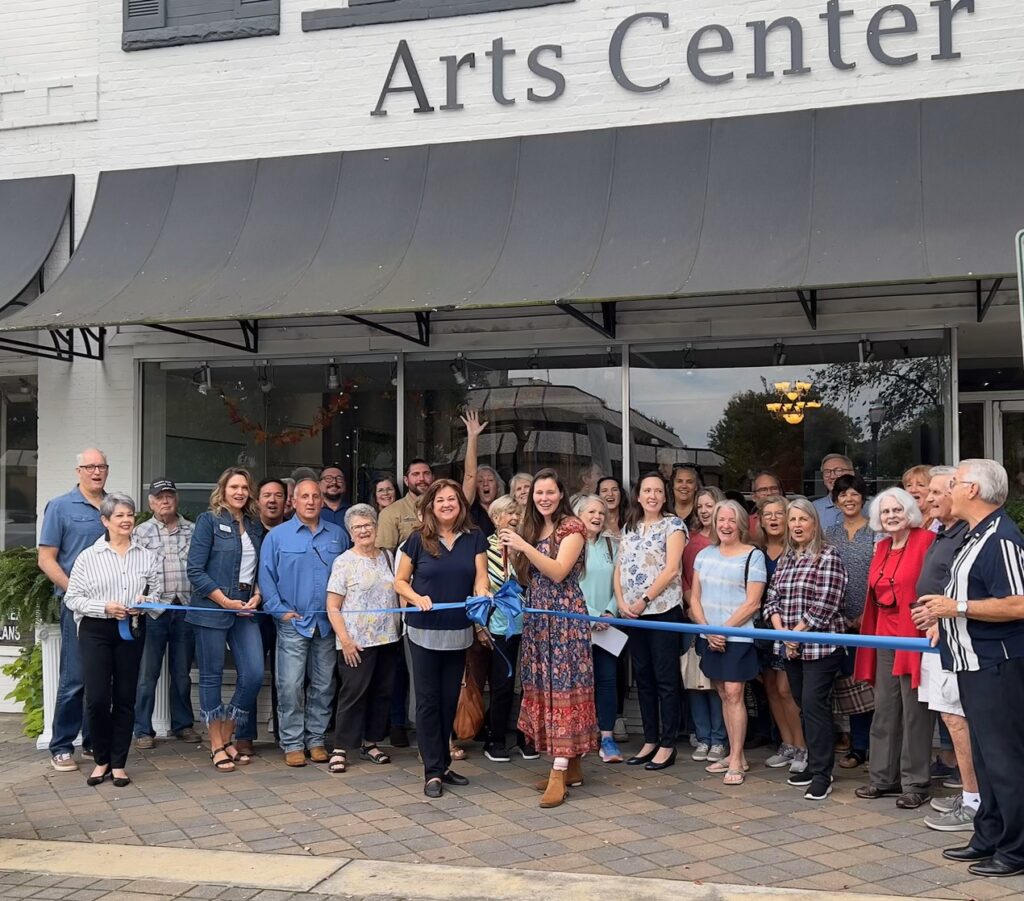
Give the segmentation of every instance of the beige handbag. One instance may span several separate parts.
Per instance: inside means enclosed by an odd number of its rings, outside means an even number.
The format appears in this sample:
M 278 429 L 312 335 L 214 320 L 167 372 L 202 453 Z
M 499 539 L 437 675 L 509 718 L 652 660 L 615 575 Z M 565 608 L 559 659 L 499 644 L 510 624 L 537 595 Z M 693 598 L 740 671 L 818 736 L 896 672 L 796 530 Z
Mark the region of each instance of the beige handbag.
M 694 646 L 691 645 L 686 654 L 681 657 L 681 672 L 683 685 L 686 690 L 712 690 L 711 680 L 703 672 L 700 667 L 700 659 Z

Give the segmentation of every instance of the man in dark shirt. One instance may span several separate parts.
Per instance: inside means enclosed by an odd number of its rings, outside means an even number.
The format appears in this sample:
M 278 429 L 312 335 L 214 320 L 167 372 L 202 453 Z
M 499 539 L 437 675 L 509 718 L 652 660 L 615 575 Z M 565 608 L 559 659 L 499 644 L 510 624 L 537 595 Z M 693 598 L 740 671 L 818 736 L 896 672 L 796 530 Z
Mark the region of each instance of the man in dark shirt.
M 1009 490 L 1006 470 L 993 460 L 962 460 L 950 482 L 951 514 L 967 521 L 968 529 L 963 546 L 953 561 L 945 596 L 927 595 L 921 598 L 926 616 L 939 620 L 928 631 L 940 649 L 944 668 L 957 672 L 961 698 L 971 729 L 972 749 L 982 802 L 974 821 L 974 835 L 968 845 L 943 851 L 945 858 L 971 863 L 970 872 L 982 876 L 1010 876 L 1024 873 L 1024 794 L 1021 790 L 1020 766 L 1024 756 L 1024 644 L 1024 618 L 1011 597 L 1024 594 L 1024 537 L 1003 507 Z M 927 621 L 920 612 L 918 622 Z

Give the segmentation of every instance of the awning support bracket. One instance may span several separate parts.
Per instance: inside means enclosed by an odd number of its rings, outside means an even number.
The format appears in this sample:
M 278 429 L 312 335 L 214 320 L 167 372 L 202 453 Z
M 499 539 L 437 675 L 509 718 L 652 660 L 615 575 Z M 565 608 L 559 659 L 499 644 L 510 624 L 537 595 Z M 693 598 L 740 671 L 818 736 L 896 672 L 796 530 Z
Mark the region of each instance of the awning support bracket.
M 46 330 L 52 345 L 34 343 L 0 335 L 0 349 L 6 349 L 43 359 L 68 362 L 75 358 L 104 361 L 106 328 L 102 327 L 85 328 L 50 329 Z M 76 344 L 80 341 L 81 350 Z
M 568 300 L 560 299 L 555 301 L 555 306 L 570 316 L 608 339 L 615 339 L 617 322 L 616 315 L 616 302 L 605 302 L 600 304 L 602 319 L 600 324 L 576 308 Z
M 989 310 L 997 294 L 1001 288 L 1003 282 L 1003 278 L 997 278 L 994 281 L 987 295 L 983 301 L 982 296 L 982 284 L 981 280 L 976 280 L 976 298 L 977 322 L 982 323 L 986 317 Z
M 431 311 L 415 312 L 415 319 L 417 327 L 417 333 L 416 337 L 356 315 L 344 315 L 348 320 L 388 335 L 412 342 L 424 347 L 429 347 L 431 334 L 430 325 Z
M 808 293 L 801 290 L 797 291 L 798 299 L 812 330 L 817 330 L 818 302 L 818 294 L 817 289 L 811 289 Z
M 229 341 L 209 335 L 160 324 L 150 324 L 151 328 L 227 348 L 254 354 L 259 352 L 259 320 L 254 319 L 250 320 L 236 320 L 241 330 L 242 338 L 241 343 Z

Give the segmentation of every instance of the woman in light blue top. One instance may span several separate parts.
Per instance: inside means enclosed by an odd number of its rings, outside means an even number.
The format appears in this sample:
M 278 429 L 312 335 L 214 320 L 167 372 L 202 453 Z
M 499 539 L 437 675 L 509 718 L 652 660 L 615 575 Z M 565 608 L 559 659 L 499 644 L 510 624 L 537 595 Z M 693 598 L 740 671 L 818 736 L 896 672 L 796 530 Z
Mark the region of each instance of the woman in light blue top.
M 603 499 L 595 495 L 585 495 L 574 500 L 573 509 L 585 526 L 587 541 L 585 549 L 585 570 L 579 581 L 590 616 L 613 617 L 618 613 L 613 587 L 613 576 L 619 541 L 605 532 L 608 516 L 608 507 Z M 595 644 L 592 648 L 594 664 L 595 688 L 595 703 L 599 728 L 601 732 L 600 757 L 605 763 L 618 763 L 624 759 L 613 737 L 613 732 L 617 709 L 617 657 Z M 608 629 L 606 625 L 595 623 L 591 626 L 594 632 Z
M 764 553 L 750 543 L 748 527 L 749 515 L 736 501 L 723 501 L 717 504 L 712 514 L 712 544 L 696 556 L 690 597 L 691 617 L 696 624 L 750 628 L 760 605 L 767 579 Z M 728 761 L 716 761 L 705 768 L 708 773 L 724 773 L 724 785 L 741 785 L 747 768 L 743 747 L 746 735 L 747 715 L 744 700 L 745 682 L 757 677 L 760 668 L 752 638 L 711 635 L 699 640 L 698 649 L 701 654 L 701 670 L 710 678 L 722 701 L 730 749 Z

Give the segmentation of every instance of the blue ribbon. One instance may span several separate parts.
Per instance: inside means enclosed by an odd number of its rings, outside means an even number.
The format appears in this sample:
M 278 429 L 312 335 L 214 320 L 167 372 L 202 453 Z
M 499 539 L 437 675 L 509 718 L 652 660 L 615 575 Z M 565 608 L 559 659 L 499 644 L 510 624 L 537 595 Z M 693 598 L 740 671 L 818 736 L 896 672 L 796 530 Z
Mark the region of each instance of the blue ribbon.
M 488 629 L 489 619 L 495 610 L 500 610 L 506 617 L 505 639 L 510 638 L 514 633 L 514 620 L 523 614 L 524 606 L 523 587 L 516 581 L 509 578 L 492 596 L 474 596 L 467 599 L 466 610 L 468 618 L 475 624 Z M 512 664 L 499 647 L 495 644 L 494 649 L 506 663 L 508 678 L 512 677 L 514 669 Z

